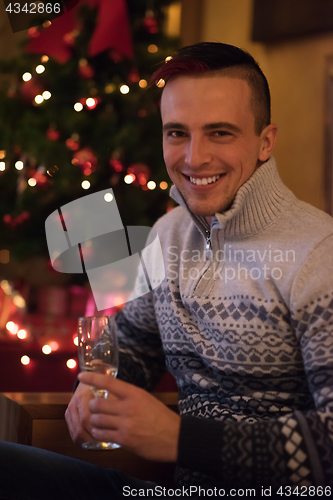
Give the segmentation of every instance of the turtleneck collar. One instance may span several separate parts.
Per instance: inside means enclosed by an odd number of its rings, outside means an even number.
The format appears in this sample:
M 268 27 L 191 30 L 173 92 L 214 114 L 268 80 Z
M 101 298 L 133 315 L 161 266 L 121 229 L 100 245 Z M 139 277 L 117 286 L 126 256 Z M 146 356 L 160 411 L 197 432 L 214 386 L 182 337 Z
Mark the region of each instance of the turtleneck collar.
M 212 225 L 223 228 L 226 235 L 236 237 L 241 237 L 253 235 L 261 231 L 276 221 L 290 206 L 297 199 L 294 195 L 282 182 L 279 176 L 274 158 L 270 157 L 264 164 L 260 166 L 242 186 L 238 190 L 232 204 L 225 212 L 216 214 L 212 221 Z M 194 215 L 189 209 L 182 195 L 177 188 L 173 185 L 170 191 L 170 195 L 175 201 L 188 210 L 198 227 L 202 230 L 208 228 L 204 218 Z

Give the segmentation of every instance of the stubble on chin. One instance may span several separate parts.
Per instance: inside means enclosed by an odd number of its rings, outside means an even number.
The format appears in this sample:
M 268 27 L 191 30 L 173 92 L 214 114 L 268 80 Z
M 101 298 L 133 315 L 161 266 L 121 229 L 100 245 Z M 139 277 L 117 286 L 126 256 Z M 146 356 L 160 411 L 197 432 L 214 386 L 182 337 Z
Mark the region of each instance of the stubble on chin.
M 219 204 L 209 204 L 209 202 L 204 202 L 192 201 L 189 197 L 188 199 L 184 196 L 186 202 L 188 207 L 193 214 L 197 216 L 204 217 L 213 217 L 217 213 L 223 213 L 230 208 L 231 204 L 232 206 L 233 199 L 222 199 Z

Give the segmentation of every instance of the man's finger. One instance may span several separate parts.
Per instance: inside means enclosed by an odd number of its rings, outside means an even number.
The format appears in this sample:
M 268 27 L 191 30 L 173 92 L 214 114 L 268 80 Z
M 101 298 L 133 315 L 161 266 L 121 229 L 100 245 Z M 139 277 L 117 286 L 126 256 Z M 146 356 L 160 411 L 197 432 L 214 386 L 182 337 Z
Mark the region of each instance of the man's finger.
M 91 435 L 82 425 L 81 420 L 78 409 L 75 405 L 71 405 L 73 406 L 67 408 L 65 416 L 67 424 L 71 437 L 74 442 L 79 444 L 83 442 L 91 439 Z
M 81 372 L 78 376 L 79 380 L 83 383 L 94 387 L 97 389 L 102 389 L 106 390 L 111 394 L 115 396 L 120 399 L 127 397 L 133 389 L 132 385 L 120 380 L 109 377 L 111 376 L 106 375 L 87 372 Z

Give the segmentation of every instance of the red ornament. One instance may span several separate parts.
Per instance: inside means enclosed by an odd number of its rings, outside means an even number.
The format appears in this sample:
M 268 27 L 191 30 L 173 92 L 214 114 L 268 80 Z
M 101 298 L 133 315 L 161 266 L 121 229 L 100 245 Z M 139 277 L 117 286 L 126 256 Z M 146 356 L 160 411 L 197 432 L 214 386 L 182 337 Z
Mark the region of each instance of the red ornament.
M 157 21 L 155 17 L 154 12 L 151 10 L 147 10 L 146 13 L 145 17 L 143 20 L 143 24 L 147 32 L 151 34 L 155 34 L 158 32 L 158 28 Z
M 12 220 L 12 218 L 10 214 L 5 214 L 3 217 L 3 222 L 4 220 L 5 224 L 10 225 Z
M 18 225 L 21 224 L 30 218 L 30 213 L 26 211 L 23 211 L 22 213 L 15 217 L 13 217 L 9 214 L 5 214 L 3 218 L 4 221 L 6 225 L 7 225 L 13 229 Z
M 79 64 L 79 67 L 78 71 L 79 75 L 82 79 L 92 79 L 94 76 L 94 70 L 90 64 L 85 60 L 81 60 Z
M 73 151 L 77 151 L 79 148 L 79 142 L 74 140 L 71 138 L 70 138 L 66 140 L 66 146 Z
M 150 175 L 150 170 L 149 168 L 146 164 L 142 163 L 135 163 L 130 166 L 127 170 L 128 174 L 133 174 L 135 177 L 133 184 L 137 186 L 143 186 L 148 182 Z
M 73 160 L 72 162 L 75 160 L 74 164 L 78 165 L 82 168 L 85 169 L 89 168 L 92 172 L 96 169 L 97 159 L 92 150 L 93 149 L 86 147 L 88 148 L 84 148 L 81 150 L 76 152 L 73 156 Z
M 111 166 L 116 172 L 120 172 L 123 171 L 124 168 L 122 164 L 119 160 L 115 159 L 110 159 L 109 162 Z
M 28 35 L 30 39 L 37 38 L 40 34 L 40 33 L 37 27 L 31 27 L 28 31 Z
M 48 129 L 46 133 L 47 138 L 51 140 L 51 141 L 55 141 L 59 139 L 60 135 L 60 132 L 56 130 L 57 129 L 51 127 L 51 128 Z
M 36 178 L 37 185 L 38 187 L 43 188 L 45 189 L 49 184 L 49 180 L 45 174 L 41 171 L 37 170 L 35 174 L 34 175 L 35 180 Z
M 68 33 L 67 33 L 63 36 L 63 40 L 68 47 L 74 47 L 75 45 L 75 40 L 77 36 L 78 36 L 80 32 L 76 29 L 72 31 Z
M 132 69 L 128 77 L 128 81 L 131 83 L 135 83 L 139 81 L 140 80 L 140 76 L 138 71 L 135 67 L 134 69 Z
M 30 213 L 26 211 L 23 211 L 21 214 L 16 217 L 17 223 L 21 224 L 22 223 L 30 218 Z

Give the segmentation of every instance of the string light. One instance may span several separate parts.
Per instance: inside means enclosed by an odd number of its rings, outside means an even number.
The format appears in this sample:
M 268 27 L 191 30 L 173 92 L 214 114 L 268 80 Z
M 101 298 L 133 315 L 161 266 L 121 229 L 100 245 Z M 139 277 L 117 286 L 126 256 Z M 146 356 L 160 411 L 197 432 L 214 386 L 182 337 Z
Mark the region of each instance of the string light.
M 81 187 L 86 190 L 90 188 L 91 185 L 89 181 L 88 180 L 84 180 L 83 182 L 82 180 Z
M 120 91 L 123 94 L 128 94 L 130 90 L 131 89 L 127 86 L 129 85 L 124 85 L 126 84 L 122 85 L 121 84 Z
M 12 287 L 11 286 L 7 280 L 2 280 L 0 283 L 0 285 L 2 289 L 5 293 L 7 295 L 11 295 L 12 291 Z
M 162 190 L 166 190 L 168 187 L 168 183 L 164 181 L 162 181 L 159 185 L 159 186 Z
M 145 79 L 141 79 L 138 83 L 141 89 L 142 88 L 146 88 L 148 84 L 148 83 Z
M 106 193 L 104 196 L 104 200 L 107 202 L 111 202 L 113 200 L 113 196 L 112 193 Z
M 29 178 L 28 183 L 28 185 L 32 187 L 36 186 L 37 182 L 35 178 L 31 177 L 33 178 Z
M 39 36 L 40 34 L 37 28 L 38 27 L 30 27 L 28 31 L 28 35 L 33 38 L 35 38 Z
M 19 294 L 15 294 L 13 298 L 13 302 L 16 307 L 21 308 L 21 309 L 25 307 L 26 303 L 25 299 L 20 295 Z
M 74 110 L 78 112 L 82 111 L 83 107 L 83 105 L 79 102 L 78 102 L 74 104 Z
M 134 174 L 129 174 L 124 177 L 124 182 L 127 184 L 131 184 L 135 179 L 136 178 Z
M 75 368 L 77 363 L 76 362 L 74 359 L 68 359 L 66 363 L 67 367 L 71 369 L 74 369 Z
M 87 98 L 86 101 L 86 106 L 90 109 L 94 109 L 97 105 L 98 102 L 96 98 L 94 98 L 90 97 L 92 98 Z
M 154 190 L 156 187 L 156 183 L 153 181 L 149 181 L 147 184 L 148 189 L 150 190 Z
M 5 162 L 1 161 L 0 164 L 0 171 L 5 171 L 6 166 Z
M 165 62 L 168 62 L 174 58 L 172 56 L 168 56 L 165 58 Z
M 47 55 L 43 55 L 41 58 L 41 62 L 44 63 L 48 62 L 49 61 L 49 57 Z
M 17 161 L 15 164 L 15 168 L 18 170 L 22 170 L 24 167 L 24 165 L 22 161 Z
M 21 357 L 21 362 L 23 365 L 27 365 L 29 364 L 31 360 L 30 360 L 29 356 L 25 355 Z
M 23 329 L 20 329 L 17 334 L 17 337 L 22 340 L 26 339 L 27 337 L 27 331 Z
M 19 329 L 18 325 L 13 322 L 14 321 L 10 321 L 6 323 L 6 328 L 12 335 L 16 335 Z
M 45 99 L 43 100 L 47 100 L 50 99 L 51 95 L 52 94 L 48 91 L 44 91 L 42 94 L 42 97 Z
M 107 84 L 105 87 L 105 91 L 108 95 L 109 94 L 115 91 L 116 87 L 114 84 Z
M 74 345 L 78 346 L 78 336 L 75 336 L 75 338 L 73 340 Z
M 1 150 L 0 153 L 0 159 L 4 159 L 6 155 L 6 151 L 5 150 Z
M 42 347 L 42 352 L 47 355 L 51 353 L 52 351 L 52 349 L 50 345 L 47 344 Z
M 147 49 L 149 53 L 156 53 L 158 51 L 158 47 L 154 44 L 150 44 L 148 47 L 148 49 Z
M 32 74 L 28 72 L 25 72 L 22 76 L 22 80 L 25 82 L 27 82 L 31 80 L 32 78 Z
M 59 344 L 55 341 L 51 341 L 53 342 L 49 342 L 51 343 L 49 344 L 52 350 L 53 351 L 54 351 L 58 350 L 59 346 Z
M 2 249 L 0 252 L 0 263 L 3 264 L 8 264 L 10 260 L 10 254 L 9 250 L 5 249 Z
M 116 160 L 110 160 L 110 163 L 113 167 L 116 172 L 121 172 L 123 170 L 123 166 L 122 166 L 121 162 L 120 162 Z
M 160 79 L 156 84 L 157 87 L 161 88 L 165 86 L 165 81 L 164 79 Z
M 41 64 L 39 65 L 35 68 L 36 73 L 41 74 L 45 71 L 45 66 L 44 66 Z
M 35 99 L 34 98 L 36 104 L 41 104 L 44 100 L 43 96 L 39 94 L 39 95 L 36 96 Z

